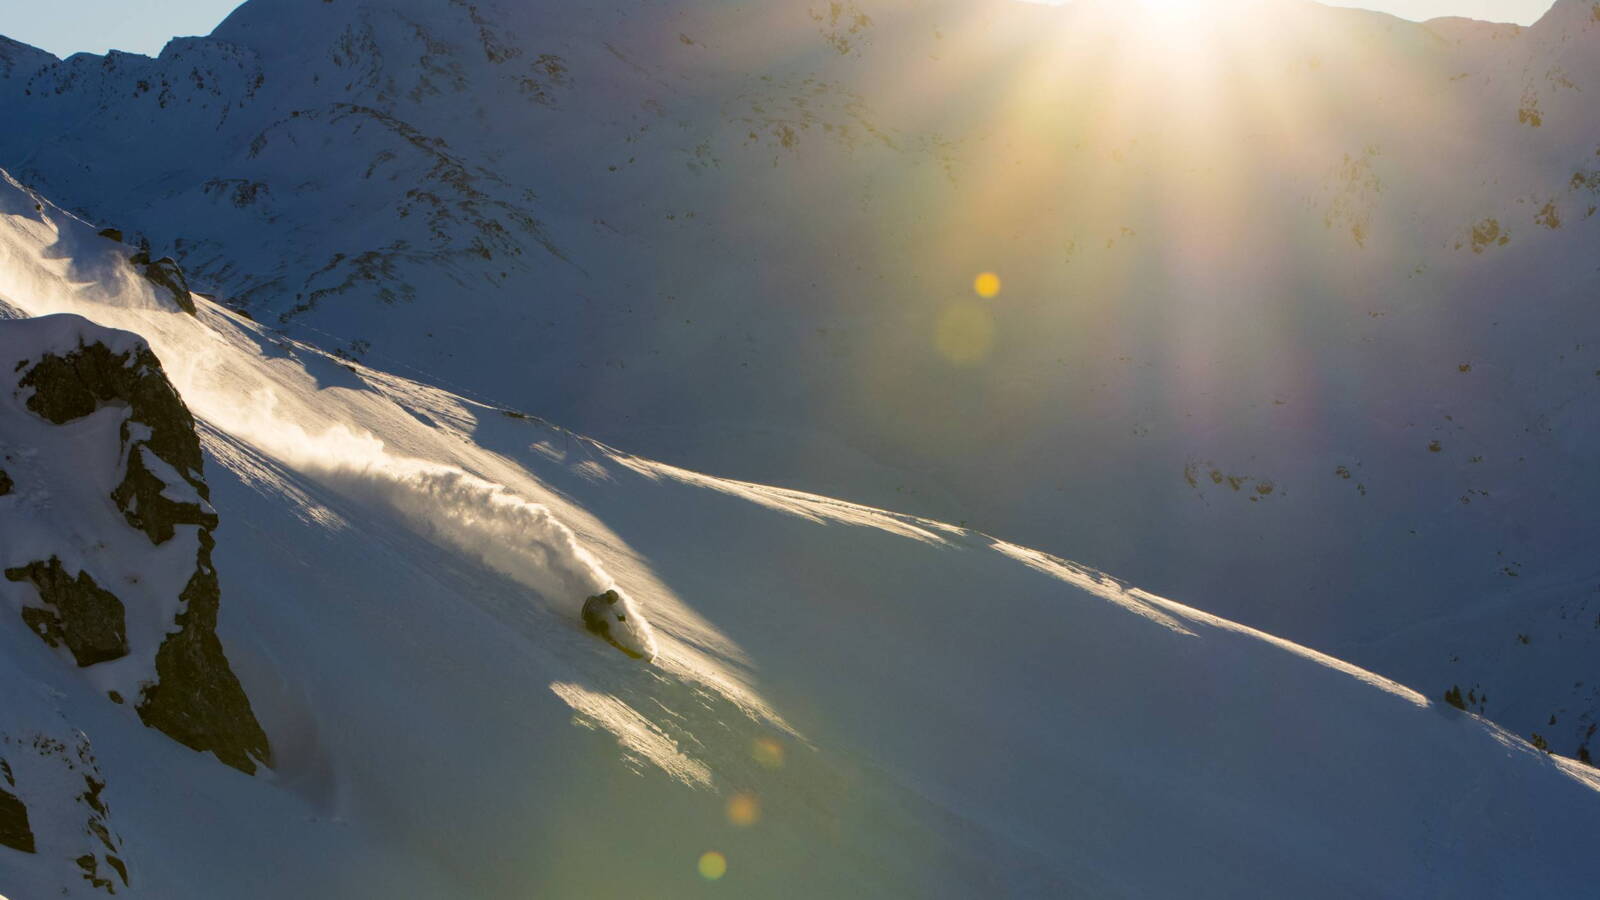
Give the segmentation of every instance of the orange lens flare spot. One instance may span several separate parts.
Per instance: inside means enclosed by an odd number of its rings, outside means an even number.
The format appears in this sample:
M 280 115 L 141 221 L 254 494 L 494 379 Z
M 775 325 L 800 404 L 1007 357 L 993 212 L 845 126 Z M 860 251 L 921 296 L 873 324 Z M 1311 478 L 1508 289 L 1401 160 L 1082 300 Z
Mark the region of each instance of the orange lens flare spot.
M 749 827 L 755 825 L 761 817 L 761 810 L 759 800 L 753 793 L 739 793 L 730 798 L 726 806 L 726 814 L 730 823 L 738 827 Z
M 712 851 L 701 854 L 697 866 L 700 876 L 709 881 L 717 881 L 725 875 L 727 870 L 727 860 L 722 853 Z
M 951 363 L 963 366 L 980 364 L 990 356 L 995 342 L 996 330 L 993 314 L 984 306 L 970 300 L 948 305 L 940 314 L 936 325 L 935 345 L 942 356 Z
M 992 299 L 1000 293 L 1002 285 L 1001 280 L 998 275 L 992 272 L 985 272 L 978 275 L 974 281 L 974 290 L 977 295 L 985 299 Z
M 785 760 L 785 752 L 783 746 L 776 740 L 769 738 L 762 738 L 753 742 L 751 752 L 752 756 L 757 763 L 769 769 L 777 769 L 783 767 Z

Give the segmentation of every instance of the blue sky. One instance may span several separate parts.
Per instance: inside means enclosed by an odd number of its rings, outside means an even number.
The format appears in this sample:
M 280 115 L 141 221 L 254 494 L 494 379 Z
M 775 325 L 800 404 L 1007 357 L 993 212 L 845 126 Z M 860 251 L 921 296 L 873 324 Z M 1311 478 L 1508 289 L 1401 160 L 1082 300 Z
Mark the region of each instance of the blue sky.
M 102 53 L 112 48 L 154 55 L 174 35 L 207 34 L 239 4 L 241 0 L 161 0 L 157 3 L 134 0 L 17 0 L 7 3 L 6 13 L 0 19 L 0 34 L 62 56 L 79 51 Z
M 163 0 L 159 3 L 142 3 L 125 0 L 20 0 L 0 21 L 0 33 L 62 56 L 79 51 L 101 53 L 113 48 L 154 55 L 174 35 L 207 34 L 238 4 L 238 0 Z M 1420 20 L 1443 15 L 1461 15 L 1492 20 L 1530 23 L 1550 7 L 1553 0 L 1327 0 L 1335 5 L 1354 6 L 1383 10 L 1403 17 Z

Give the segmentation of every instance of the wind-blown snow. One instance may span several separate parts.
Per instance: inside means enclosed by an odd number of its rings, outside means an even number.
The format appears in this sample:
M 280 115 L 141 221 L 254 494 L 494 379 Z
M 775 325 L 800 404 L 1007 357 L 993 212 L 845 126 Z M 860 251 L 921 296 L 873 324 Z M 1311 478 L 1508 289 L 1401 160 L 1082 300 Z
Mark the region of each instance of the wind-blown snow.
M 420 533 L 475 558 L 491 568 L 536 591 L 548 603 L 576 619 L 586 598 L 617 589 L 627 616 L 611 633 L 618 642 L 649 660 L 658 654 L 654 633 L 639 607 L 547 507 L 519 496 L 504 487 L 456 468 L 391 453 L 378 438 L 336 424 L 315 435 L 279 412 L 275 394 L 262 391 L 238 407 L 229 407 L 227 397 L 199 403 L 211 421 L 296 469 L 330 483 L 338 492 L 388 506 Z M 203 388 L 194 394 L 205 400 Z
M 270 388 L 241 394 L 241 383 L 215 334 L 194 323 L 158 317 L 153 339 L 174 384 L 194 412 L 296 469 L 330 482 L 341 492 L 390 507 L 421 533 L 470 555 L 538 593 L 547 604 L 570 613 L 575 621 L 586 598 L 615 588 L 628 615 L 612 632 L 619 643 L 650 660 L 658 651 L 646 614 L 547 507 L 456 467 L 427 462 L 390 451 L 372 434 L 330 420 L 304 403 L 283 402 Z M 5 180 L 0 208 L 24 211 L 9 224 L 33 239 L 82 250 L 72 261 L 118 277 L 64 289 L 39 260 L 19 260 L 6 268 L 0 292 L 34 297 L 37 310 L 92 312 L 118 321 L 138 321 L 133 311 L 162 308 L 147 285 L 130 276 L 117 258 L 118 246 L 94 235 L 92 229 L 57 209 L 29 211 L 27 206 L 43 202 L 0 171 Z M 103 300 L 108 287 L 117 294 L 112 304 L 85 306 Z

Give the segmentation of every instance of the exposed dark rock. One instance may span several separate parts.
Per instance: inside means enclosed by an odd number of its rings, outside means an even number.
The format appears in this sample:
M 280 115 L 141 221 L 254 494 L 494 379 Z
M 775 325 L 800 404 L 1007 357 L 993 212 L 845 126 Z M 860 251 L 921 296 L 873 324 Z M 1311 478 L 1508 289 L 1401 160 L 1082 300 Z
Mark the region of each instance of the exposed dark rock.
M 28 409 L 57 425 L 88 415 L 104 405 L 121 404 L 132 408 L 132 419 L 149 425 L 154 432 L 148 442 L 159 456 L 181 470 L 199 471 L 202 457 L 194 433 L 194 420 L 166 378 L 160 362 L 146 346 L 115 355 L 103 342 L 82 345 L 67 355 L 46 354 L 18 382 L 19 387 L 35 387 L 35 393 L 27 401 Z
M 192 416 L 166 378 L 158 359 L 143 345 L 117 354 L 96 341 L 64 355 L 48 354 L 24 374 L 18 386 L 34 389 L 27 408 L 55 424 L 65 424 L 107 405 L 126 406 L 130 412 L 120 431 L 125 474 L 110 496 L 129 523 L 158 545 L 173 539 L 178 525 L 197 525 L 196 567 L 179 598 L 184 605 L 156 652 L 155 681 L 141 691 L 136 707 L 142 721 L 194 750 L 215 753 L 222 762 L 253 775 L 258 764 L 272 765 L 269 743 L 215 633 L 220 603 L 220 587 L 212 559 L 217 518 L 208 506 L 209 492 L 203 478 L 203 457 Z M 46 609 L 29 609 L 22 613 L 30 626 L 45 639 L 69 644 L 82 665 L 89 664 L 73 645 L 73 622 Z M 197 500 L 174 500 L 163 495 L 175 488 L 180 495 L 192 491 Z M 36 565 L 17 572 L 37 583 L 48 574 L 35 577 Z
M 36 853 L 34 836 L 31 830 L 26 807 L 19 798 L 0 787 L 0 844 L 25 853 Z
M 79 798 L 93 811 L 101 817 L 107 816 L 109 812 L 101 798 L 102 793 L 106 786 L 105 782 L 97 779 L 89 774 L 84 774 L 85 790 Z
M 19 387 L 35 389 L 27 401 L 29 410 L 58 425 L 89 415 L 104 405 L 126 404 L 131 412 L 122 429 L 122 450 L 127 461 L 125 478 L 110 495 L 129 523 L 159 544 L 171 538 L 177 524 L 216 527 L 216 517 L 199 504 L 168 499 L 162 494 L 166 485 L 151 472 L 143 453 L 149 452 L 176 470 L 203 500 L 210 497 L 202 476 L 202 456 L 192 416 L 166 378 L 159 361 L 145 346 L 117 354 L 98 342 L 80 347 L 65 355 L 47 354 L 20 379 Z M 135 424 L 147 426 L 149 434 L 135 436 Z
M 581 613 L 583 622 L 587 630 L 603 638 L 614 647 L 631 657 L 637 659 L 644 659 L 642 654 L 625 646 L 613 637 L 611 631 L 611 620 L 624 621 L 626 614 L 619 605 L 620 597 L 615 590 L 608 590 L 602 594 L 589 597 L 583 605 Z
M 76 864 L 83 870 L 83 877 L 94 888 L 104 890 L 108 893 L 115 893 L 115 887 L 111 881 L 99 875 L 97 857 L 92 854 L 84 854 L 75 860 Z
M 120 658 L 128 653 L 124 605 L 115 595 L 99 587 L 88 573 L 80 571 L 75 579 L 68 575 L 58 558 L 52 556 L 48 562 L 36 561 L 25 566 L 7 569 L 4 574 L 9 581 L 33 583 L 45 608 L 26 607 L 21 615 L 30 628 L 51 646 L 66 645 L 81 668 Z
M 119 243 L 123 242 L 124 236 L 120 230 L 115 228 L 106 228 L 99 231 L 97 235 Z
M 63 424 L 91 414 L 100 407 L 114 402 L 131 403 L 130 397 L 144 393 L 140 371 L 155 357 L 143 358 L 147 352 L 114 354 L 104 343 L 96 342 L 79 348 L 66 355 L 47 354 L 18 381 L 19 388 L 33 387 L 36 392 L 25 401 L 29 410 L 55 424 Z
M 10 494 L 14 487 L 14 483 L 7 473 L 2 469 L 0 469 L 0 496 L 4 496 Z
M 75 860 L 93 886 L 113 895 L 117 892 L 109 877 L 101 877 L 98 861 L 103 861 L 117 874 L 125 887 L 130 885 L 127 866 L 117 854 L 122 850 L 121 837 L 113 833 L 107 823 L 110 811 L 101 795 L 106 786 L 106 782 L 98 778 L 99 770 L 91 758 L 87 761 L 92 771 L 82 774 L 86 789 L 75 798 L 91 811 L 85 823 L 85 832 L 98 840 L 103 850 L 102 855 L 85 854 Z M 79 750 L 83 752 L 84 748 L 81 744 Z
M 183 311 L 194 316 L 197 311 L 185 275 L 177 262 L 170 257 L 164 257 L 151 261 L 147 252 L 141 251 L 130 257 L 130 261 L 147 280 L 166 291 L 170 299 Z
M 248 699 L 229 665 L 215 631 L 220 603 L 220 586 L 210 557 L 214 542 L 208 530 L 201 530 L 196 572 L 180 595 L 186 607 L 176 620 L 179 630 L 167 635 L 158 651 L 156 662 L 158 682 L 144 690 L 138 709 L 142 721 L 195 750 L 213 752 L 225 763 L 252 775 L 258 762 L 271 766 L 269 741 L 255 718 Z
M 126 865 L 117 855 L 107 854 L 104 858 L 110 867 L 115 870 L 125 886 L 130 884 L 129 877 Z
M 36 853 L 35 839 L 31 829 L 26 805 L 17 797 L 4 788 L 0 788 L 0 844 L 25 853 Z M 4 779 L 8 787 L 15 787 L 14 777 L 8 763 L 0 759 L 0 774 Z
M 170 499 L 163 494 L 167 485 L 148 469 L 144 455 L 149 449 L 142 444 L 135 442 L 128 454 L 125 478 L 114 490 L 111 496 L 123 512 L 130 525 L 145 532 L 155 544 L 162 544 L 175 534 L 175 526 L 183 524 L 198 525 L 204 528 L 215 528 L 218 523 L 216 515 L 195 503 Z

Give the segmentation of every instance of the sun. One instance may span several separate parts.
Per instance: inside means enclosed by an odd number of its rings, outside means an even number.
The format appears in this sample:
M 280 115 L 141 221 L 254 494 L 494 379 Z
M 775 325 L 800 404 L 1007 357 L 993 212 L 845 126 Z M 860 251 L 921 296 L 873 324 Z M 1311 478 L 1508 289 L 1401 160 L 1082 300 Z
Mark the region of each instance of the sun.
M 1138 4 L 1147 15 L 1167 23 L 1192 21 L 1205 15 L 1212 4 L 1207 0 L 1138 0 Z

